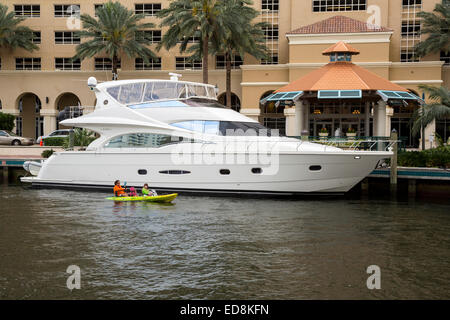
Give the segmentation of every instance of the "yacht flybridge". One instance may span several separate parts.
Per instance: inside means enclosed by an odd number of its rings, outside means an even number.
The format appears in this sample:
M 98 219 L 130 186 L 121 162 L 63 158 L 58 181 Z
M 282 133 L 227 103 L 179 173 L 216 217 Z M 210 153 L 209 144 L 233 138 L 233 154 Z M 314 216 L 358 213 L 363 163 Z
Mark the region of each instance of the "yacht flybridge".
M 36 175 L 21 179 L 39 187 L 97 188 L 111 190 L 115 179 L 127 182 L 127 186 L 141 187 L 145 183 L 158 191 L 229 193 L 260 193 L 289 195 L 300 193 L 343 193 L 350 189 L 370 173 L 379 161 L 392 155 L 390 151 L 368 151 L 344 150 L 334 147 L 276 135 L 255 121 L 218 103 L 214 85 L 180 81 L 175 74 L 170 80 L 128 80 L 97 83 L 96 78 L 89 78 L 88 85 L 95 93 L 97 100 L 94 112 L 75 118 L 62 121 L 61 125 L 85 128 L 95 132 L 100 136 L 83 151 L 67 151 L 55 153 L 35 170 L 29 170 Z

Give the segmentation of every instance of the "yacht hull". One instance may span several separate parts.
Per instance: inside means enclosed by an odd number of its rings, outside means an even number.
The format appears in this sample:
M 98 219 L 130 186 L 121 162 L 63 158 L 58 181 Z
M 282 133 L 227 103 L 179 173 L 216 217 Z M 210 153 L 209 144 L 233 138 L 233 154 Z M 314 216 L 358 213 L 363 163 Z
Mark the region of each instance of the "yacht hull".
M 343 151 L 337 152 L 287 153 L 278 155 L 276 163 L 265 165 L 255 163 L 209 164 L 201 163 L 175 164 L 171 153 L 147 153 L 143 152 L 123 153 L 117 152 L 99 153 L 87 152 L 63 152 L 54 155 L 45 162 L 37 177 L 23 179 L 24 182 L 30 182 L 37 187 L 56 187 L 100 189 L 111 190 L 115 180 L 119 179 L 122 183 L 139 188 L 145 183 L 149 184 L 150 188 L 162 191 L 169 191 L 199 193 L 234 193 L 241 194 L 250 193 L 283 195 L 313 193 L 345 193 L 372 172 L 380 160 L 390 157 L 392 153 L 388 152 Z

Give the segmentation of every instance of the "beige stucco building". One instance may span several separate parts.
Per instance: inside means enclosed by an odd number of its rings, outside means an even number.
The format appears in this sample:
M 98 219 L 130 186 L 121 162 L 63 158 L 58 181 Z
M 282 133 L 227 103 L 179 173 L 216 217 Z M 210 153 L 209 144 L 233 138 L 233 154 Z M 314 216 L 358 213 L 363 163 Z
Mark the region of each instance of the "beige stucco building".
M 261 106 L 260 100 L 273 91 L 325 65 L 329 60 L 320 53 L 333 44 L 342 40 L 358 49 L 361 53 L 353 58 L 354 63 L 421 96 L 419 84 L 442 85 L 449 86 L 450 80 L 449 56 L 434 54 L 414 62 L 413 47 L 420 39 L 420 21 L 415 14 L 421 11 L 431 11 L 440 0 L 332 0 L 328 1 L 306 0 L 254 0 L 254 7 L 261 12 L 260 19 L 267 22 L 266 39 L 272 57 L 265 61 L 259 61 L 250 56 L 236 57 L 232 77 L 233 105 L 243 113 L 258 120 L 270 127 L 286 131 L 286 118 L 296 114 L 288 107 Z M 70 16 L 70 5 L 78 6 L 81 12 L 95 16 L 95 7 L 107 1 L 67 0 L 6 0 L 6 5 L 18 15 L 28 17 L 23 23 L 37 32 L 35 40 L 40 49 L 31 53 L 20 50 L 0 50 L 1 65 L 0 72 L 0 91 L 1 111 L 17 115 L 17 131 L 25 136 L 37 137 L 42 134 L 47 134 L 57 128 L 56 114 L 66 106 L 74 105 L 93 106 L 96 99 L 86 86 L 87 77 L 94 76 L 100 81 L 111 80 L 110 61 L 103 56 L 78 62 L 72 62 L 67 59 L 74 55 L 76 46 L 80 41 L 75 32 L 78 26 L 77 20 Z M 162 50 L 156 54 L 161 58 L 146 66 L 139 59 L 122 57 L 119 79 L 138 78 L 168 78 L 168 72 L 182 73 L 184 80 L 201 81 L 201 62 L 192 64 L 186 62 L 175 47 L 169 51 Z M 317 128 L 326 124 L 332 130 L 350 125 L 359 127 L 359 117 L 366 119 L 364 114 L 354 114 L 343 109 L 330 114 L 312 114 L 308 127 L 311 135 L 317 135 Z M 155 23 L 156 27 L 151 33 L 155 43 L 151 46 L 155 49 L 165 29 L 160 30 L 155 13 L 169 4 L 168 0 L 127 0 L 120 2 L 136 12 L 146 14 L 146 21 Z M 408 122 L 412 111 L 399 107 L 387 106 L 385 134 L 392 128 L 397 128 L 411 146 L 418 146 L 418 140 L 410 135 Z M 222 57 L 210 57 L 209 82 L 218 86 L 221 100 L 225 89 L 225 72 Z M 437 131 L 446 137 L 450 136 L 449 121 L 441 121 L 428 126 L 425 136 L 428 148 L 430 135 Z

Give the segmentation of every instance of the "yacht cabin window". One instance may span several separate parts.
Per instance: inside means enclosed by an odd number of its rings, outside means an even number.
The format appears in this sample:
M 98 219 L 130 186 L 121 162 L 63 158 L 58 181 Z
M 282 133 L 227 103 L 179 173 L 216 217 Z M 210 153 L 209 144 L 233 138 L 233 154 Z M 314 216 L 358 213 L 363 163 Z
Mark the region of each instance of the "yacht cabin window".
M 167 135 L 163 134 L 141 133 L 133 133 L 131 134 L 127 134 L 115 137 L 110 140 L 105 144 L 105 148 L 156 148 L 170 144 L 185 142 L 192 142 L 192 139 L 176 136 Z
M 208 134 L 214 134 L 228 136 L 253 136 L 257 135 L 262 136 L 270 136 L 271 133 L 269 129 L 258 123 L 254 122 L 219 121 L 197 120 L 192 120 L 190 121 L 185 121 L 173 123 L 170 125 L 188 130 L 201 133 Z

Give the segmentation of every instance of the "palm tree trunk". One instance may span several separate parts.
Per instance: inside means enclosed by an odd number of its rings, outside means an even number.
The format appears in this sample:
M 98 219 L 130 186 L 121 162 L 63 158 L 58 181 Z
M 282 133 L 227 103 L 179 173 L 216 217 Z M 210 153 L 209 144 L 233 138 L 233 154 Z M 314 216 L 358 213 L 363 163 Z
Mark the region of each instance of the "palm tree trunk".
M 113 76 L 112 80 L 117 80 L 118 78 L 117 72 L 118 66 L 118 58 L 115 54 L 113 57 L 113 59 L 112 64 L 113 62 L 112 70 Z
M 231 55 L 228 53 L 225 54 L 226 66 L 226 107 L 231 109 Z
M 203 72 L 203 83 L 208 84 L 208 50 L 209 38 L 210 37 L 206 36 L 205 37 L 203 40 L 203 46 L 202 50 L 203 56 L 202 66 Z

